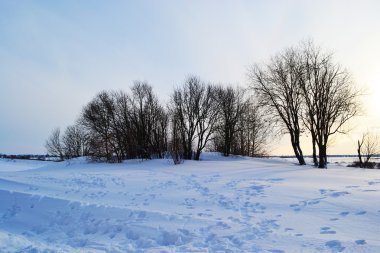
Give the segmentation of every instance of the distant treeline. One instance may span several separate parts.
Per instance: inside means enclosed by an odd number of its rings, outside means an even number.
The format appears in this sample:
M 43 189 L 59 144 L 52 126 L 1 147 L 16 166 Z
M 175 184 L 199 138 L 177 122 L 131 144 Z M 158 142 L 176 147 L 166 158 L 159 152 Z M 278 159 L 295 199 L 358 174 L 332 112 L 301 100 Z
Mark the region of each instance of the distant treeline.
M 43 161 L 48 160 L 54 160 L 54 158 L 58 158 L 57 157 L 49 155 L 36 155 L 28 154 L 18 155 L 14 155 L 0 154 L 0 158 L 7 159 L 12 159 L 29 160 L 39 160 Z

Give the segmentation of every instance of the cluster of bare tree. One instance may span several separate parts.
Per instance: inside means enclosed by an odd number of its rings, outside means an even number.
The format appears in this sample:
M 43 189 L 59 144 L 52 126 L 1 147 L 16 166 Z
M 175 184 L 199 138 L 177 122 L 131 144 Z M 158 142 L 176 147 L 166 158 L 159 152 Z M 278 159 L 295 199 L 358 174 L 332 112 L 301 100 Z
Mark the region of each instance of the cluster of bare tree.
M 46 143 L 46 147 L 49 153 L 60 157 L 61 159 L 82 156 L 90 156 L 96 159 L 109 161 L 120 162 L 125 159 L 136 158 L 162 158 L 167 150 L 167 142 L 168 116 L 164 109 L 159 103 L 157 98 L 152 91 L 152 87 L 145 83 L 137 82 L 131 89 L 132 96 L 122 92 L 108 92 L 104 91 L 100 93 L 91 101 L 85 106 L 78 120 L 76 125 L 67 128 L 63 137 L 61 139 L 59 129 L 54 130 Z
M 147 83 L 136 82 L 131 89 L 131 95 L 121 91 L 117 92 L 101 92 L 88 104 L 84 108 L 79 121 L 81 125 L 87 134 L 89 155 L 96 158 L 119 162 L 126 159 L 137 158 L 147 159 L 154 158 L 162 158 L 167 150 L 167 136 L 168 116 L 150 87 Z
M 327 163 L 327 146 L 330 136 L 336 133 L 345 133 L 344 124 L 358 113 L 359 107 L 357 97 L 361 94 L 354 87 L 347 71 L 333 61 L 332 55 L 325 53 L 311 42 L 302 44 L 299 48 L 290 48 L 276 55 L 265 65 L 256 65 L 250 70 L 249 74 L 252 84 L 260 103 L 282 128 L 286 132 L 290 135 L 292 147 L 300 165 L 306 164 L 300 144 L 300 135 L 307 130 L 312 138 L 313 155 L 314 163 L 320 168 L 325 168 Z
M 268 141 L 271 128 L 271 122 L 266 119 L 259 106 L 255 103 L 253 97 L 248 97 L 244 91 L 240 88 L 226 87 L 219 85 L 206 84 L 196 77 L 190 77 L 185 82 L 183 87 L 176 89 L 171 97 L 170 110 L 172 117 L 173 146 L 182 152 L 185 159 L 193 159 L 198 160 L 203 149 L 207 146 L 212 150 L 221 152 L 226 156 L 232 154 L 236 154 L 252 156 L 262 156 L 266 154 L 266 145 Z
M 215 137 L 213 142 L 215 150 L 221 152 L 227 157 L 230 153 L 255 157 L 267 155 L 267 145 L 271 135 L 273 124 L 264 113 L 262 109 L 257 103 L 254 96 L 250 95 L 248 91 L 241 88 L 232 89 L 231 87 L 224 88 L 222 87 L 217 87 L 215 94 L 219 117 Z
M 61 138 L 59 129 L 55 129 L 45 144 L 49 154 L 58 156 L 62 159 L 85 155 L 101 160 L 119 162 L 126 159 L 137 158 L 147 159 L 156 158 L 162 158 L 169 153 L 177 164 L 184 159 L 199 160 L 202 151 L 207 147 L 211 150 L 222 151 L 224 155 L 237 154 L 256 156 L 264 155 L 270 129 L 270 122 L 266 121 L 259 107 L 252 97 L 247 98 L 246 92 L 239 88 L 226 87 L 207 84 L 196 77 L 190 76 L 181 87 L 174 90 L 167 108 L 161 106 L 151 87 L 146 83 L 136 82 L 131 89 L 131 95 L 123 92 L 101 92 L 85 106 L 75 126 L 69 126 Z
M 45 144 L 45 146 L 49 154 L 60 158 L 61 160 L 66 159 L 88 155 L 87 137 L 83 129 L 78 125 L 74 125 L 72 126 L 68 126 L 65 131 L 63 136 L 62 136 L 59 128 L 54 129 Z
M 301 134 L 311 135 L 314 164 L 320 168 L 325 168 L 327 163 L 327 148 L 329 139 L 333 134 L 345 132 L 344 125 L 360 111 L 357 97 L 361 94 L 353 86 L 349 73 L 333 60 L 332 55 L 324 52 L 310 41 L 295 48 L 289 48 L 271 58 L 267 64 L 254 65 L 248 74 L 252 84 L 249 90 L 236 87 L 208 84 L 193 76 L 186 79 L 183 85 L 175 89 L 166 108 L 160 104 L 148 83 L 136 82 L 131 89 L 131 94 L 120 92 L 101 92 L 91 102 L 85 106 L 77 124 L 67 128 L 61 140 L 59 129 L 55 130 L 46 143 L 48 153 L 64 158 L 86 155 L 108 161 L 119 161 L 132 158 L 161 158 L 170 153 L 175 163 L 180 163 L 182 159 L 190 159 L 199 160 L 201 152 L 206 148 L 220 152 L 227 156 L 231 154 L 238 154 L 252 156 L 261 156 L 266 154 L 267 143 L 274 124 L 280 127 L 281 132 L 289 134 L 293 150 L 300 164 L 304 165 L 305 161 L 300 142 Z M 364 140 L 357 147 L 361 150 Z

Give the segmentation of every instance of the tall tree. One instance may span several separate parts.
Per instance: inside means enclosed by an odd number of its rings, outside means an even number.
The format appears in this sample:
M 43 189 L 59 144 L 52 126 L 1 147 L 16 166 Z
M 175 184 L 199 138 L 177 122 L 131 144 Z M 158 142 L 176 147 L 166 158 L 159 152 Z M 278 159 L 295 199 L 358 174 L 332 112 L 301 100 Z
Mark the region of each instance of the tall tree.
M 171 102 L 170 109 L 176 124 L 172 124 L 181 132 L 177 135 L 180 136 L 183 148 L 184 158 L 188 160 L 192 159 L 199 160 L 201 152 L 205 148 L 211 137 L 216 121 L 216 115 L 213 92 L 214 91 L 213 87 L 202 82 L 198 77 L 190 76 L 181 88 L 176 89 L 171 97 Z M 195 151 L 193 146 L 196 140 Z
M 330 136 L 339 133 L 346 133 L 344 127 L 349 120 L 358 114 L 359 110 L 359 106 L 358 97 L 360 93 L 353 85 L 353 83 L 347 70 L 343 68 L 338 64 L 334 62 L 331 54 L 324 53 L 320 48 L 310 42 L 304 44 L 300 50 L 301 60 L 300 85 L 306 108 L 307 126 L 311 132 L 313 145 L 317 144 L 319 156 L 318 168 L 326 168 L 327 164 L 327 147 Z
M 132 102 L 131 100 L 132 108 L 131 117 L 137 142 L 137 148 L 140 158 L 152 158 L 153 155 L 162 158 L 166 149 L 167 142 L 166 138 L 167 132 L 168 118 L 164 109 L 159 103 L 158 99 L 155 95 L 151 86 L 145 82 L 136 82 L 132 88 Z
M 106 161 L 112 161 L 115 154 L 118 162 L 123 159 L 119 148 L 118 147 L 118 136 L 115 132 L 114 124 L 116 115 L 115 114 L 115 105 L 113 97 L 110 92 L 103 91 L 98 94 L 90 103 L 85 106 L 82 113 L 80 122 L 89 133 L 89 151 L 91 156 L 106 159 Z
M 290 48 L 274 56 L 268 64 L 262 66 L 256 65 L 252 67 L 248 74 L 255 92 L 262 106 L 266 107 L 268 113 L 272 115 L 274 120 L 276 120 L 289 135 L 294 153 L 297 158 L 300 165 L 306 165 L 300 143 L 300 138 L 302 131 L 302 121 L 301 117 L 302 101 L 302 93 L 300 89 L 300 74 L 302 66 L 299 63 L 299 55 L 294 49 Z
M 64 153 L 62 143 L 61 141 L 60 130 L 61 129 L 57 128 L 53 130 L 51 134 L 47 140 L 45 144 L 48 154 L 59 157 L 62 161 L 64 158 Z
M 85 132 L 83 128 L 78 124 L 70 126 L 69 125 L 66 129 L 62 138 L 62 141 L 63 151 L 66 158 L 69 159 L 82 156 L 87 155 L 87 144 Z
M 181 136 L 180 121 L 178 118 L 178 114 L 172 114 L 171 123 L 171 137 L 169 145 L 169 151 L 174 163 L 175 164 L 181 164 L 184 158 L 184 153 L 182 141 Z
M 245 110 L 241 114 L 239 118 L 237 130 L 237 137 L 234 143 L 233 153 L 237 154 L 254 157 L 258 157 L 263 156 L 268 154 L 267 145 L 271 137 L 271 133 L 273 130 L 273 125 L 269 118 L 265 115 L 265 111 L 258 105 L 256 100 L 252 95 L 247 101 L 247 105 Z
M 217 116 L 218 113 L 217 108 L 217 104 L 214 97 L 215 89 L 212 85 L 207 85 L 202 87 L 202 91 L 200 95 L 198 111 L 197 110 L 198 117 L 197 136 L 196 140 L 197 140 L 196 152 L 195 153 L 194 160 L 200 160 L 200 155 L 203 150 L 211 139 L 213 133 L 214 133 L 216 126 L 218 117 Z
M 244 97 L 243 91 L 241 88 L 237 88 L 218 86 L 215 92 L 215 97 L 218 109 L 219 118 L 218 129 L 220 137 L 217 145 L 221 145 L 222 153 L 223 151 L 224 156 L 229 156 L 231 152 L 237 130 L 238 122 L 241 116 L 247 108 L 247 103 Z

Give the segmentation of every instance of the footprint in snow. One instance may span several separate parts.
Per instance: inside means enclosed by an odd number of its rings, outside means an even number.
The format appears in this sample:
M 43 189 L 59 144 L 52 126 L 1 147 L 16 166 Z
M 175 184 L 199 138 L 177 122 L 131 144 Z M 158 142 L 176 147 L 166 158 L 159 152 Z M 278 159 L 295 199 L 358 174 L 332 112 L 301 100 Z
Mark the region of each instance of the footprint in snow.
M 356 212 L 355 215 L 362 215 L 366 214 L 366 211 L 358 211 L 360 212 Z
M 377 192 L 379 190 L 363 190 L 363 192 Z
M 347 216 L 349 213 L 348 211 L 343 211 L 345 212 L 341 212 L 339 215 L 343 217 Z
M 321 199 L 324 199 L 322 198 L 317 198 L 315 199 L 300 201 L 299 204 L 293 204 L 289 205 L 289 206 L 294 209 L 292 210 L 299 212 L 297 211 L 301 211 L 301 209 L 306 207 L 307 206 L 311 206 L 319 204 Z
M 212 214 L 202 213 L 200 213 L 196 214 L 200 217 L 212 217 L 213 215 Z
M 335 198 L 349 194 L 350 194 L 350 193 L 346 191 L 343 191 L 339 192 L 334 192 L 331 194 L 330 195 L 330 196 Z
M 194 198 L 185 198 L 185 201 L 182 203 L 180 204 L 186 206 L 186 208 L 190 209 L 194 209 L 194 206 L 193 206 L 197 200 Z
M 361 186 L 353 185 L 351 186 L 346 186 L 346 188 L 359 188 Z
M 272 250 L 268 250 L 269 252 L 274 253 L 285 253 L 285 251 L 276 249 Z
M 231 228 L 232 227 L 227 224 L 227 223 L 220 221 L 219 221 L 214 224 L 206 226 L 208 227 L 202 228 L 203 232 L 209 232 L 209 231 L 217 229 L 218 230 L 227 230 Z
M 365 245 L 366 243 L 366 241 L 364 240 L 357 240 L 354 242 L 358 245 Z
M 341 252 L 346 248 L 344 247 L 343 247 L 340 241 L 336 240 L 332 240 L 327 242 L 326 241 L 325 246 L 331 249 L 333 253 L 334 252 Z
M 349 192 L 345 191 L 339 191 L 327 189 L 320 189 L 319 191 L 321 195 L 328 197 L 333 197 L 335 198 L 343 196 L 350 194 Z
M 270 183 L 281 182 L 285 180 L 282 178 L 270 178 L 268 179 L 264 179 L 261 181 L 265 181 Z
M 292 210 L 297 212 L 301 210 L 301 208 L 299 204 L 292 204 L 290 205 L 289 206 L 294 209 Z
M 321 227 L 320 230 L 320 234 L 336 234 L 336 231 L 333 230 L 329 227 Z
M 315 200 L 311 200 L 307 202 L 307 205 L 313 205 L 321 203 L 320 202 L 320 200 L 318 199 L 313 199 Z
M 233 216 L 231 216 L 227 218 L 233 222 L 237 223 L 241 223 L 240 219 L 232 217 Z
M 372 185 L 379 184 L 380 182 L 380 181 L 378 178 L 377 180 L 371 181 L 368 182 L 368 185 Z

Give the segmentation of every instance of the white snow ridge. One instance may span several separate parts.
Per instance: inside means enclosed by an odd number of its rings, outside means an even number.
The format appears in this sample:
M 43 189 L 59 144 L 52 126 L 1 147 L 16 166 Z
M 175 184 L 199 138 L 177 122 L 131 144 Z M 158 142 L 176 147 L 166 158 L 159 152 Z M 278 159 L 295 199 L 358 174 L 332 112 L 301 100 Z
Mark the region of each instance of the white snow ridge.
M 368 170 L 332 165 L 326 171 L 308 166 L 298 166 L 288 161 L 276 159 L 255 159 L 240 157 L 222 158 L 216 154 L 208 153 L 202 157 L 202 161 L 188 161 L 180 165 L 174 165 L 168 160 L 130 161 L 120 164 L 91 163 L 82 158 L 59 163 L 0 160 L 0 252 L 196 252 L 380 252 L 379 228 L 380 220 L 380 170 Z

